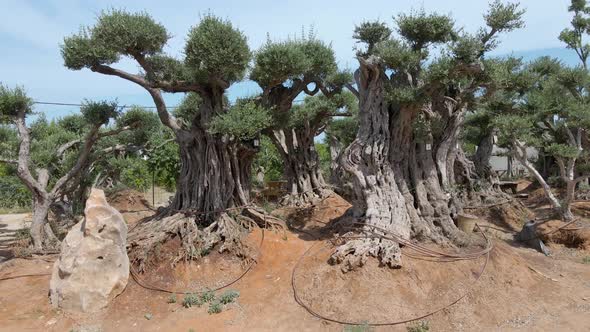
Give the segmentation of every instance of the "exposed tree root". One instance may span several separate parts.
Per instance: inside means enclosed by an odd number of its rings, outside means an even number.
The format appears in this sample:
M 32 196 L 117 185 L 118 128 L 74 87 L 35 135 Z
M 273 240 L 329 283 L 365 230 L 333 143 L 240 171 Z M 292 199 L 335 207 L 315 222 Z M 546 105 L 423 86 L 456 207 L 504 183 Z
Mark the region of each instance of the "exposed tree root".
M 351 271 L 358 267 L 362 267 L 365 263 L 369 256 L 378 258 L 381 264 L 394 268 L 401 268 L 401 250 L 399 244 L 386 239 L 374 238 L 364 238 L 360 237 L 348 241 L 342 245 L 338 246 L 329 259 L 329 264 L 341 264 L 341 271 L 346 272 Z M 349 234 L 344 237 L 355 235 Z
M 302 207 L 306 206 L 313 205 L 319 201 L 328 197 L 334 194 L 333 190 L 327 188 L 318 188 L 300 193 L 293 194 L 293 193 L 283 196 L 279 201 L 279 205 L 284 206 L 298 207 Z
M 240 214 L 238 210 L 219 213 L 215 221 L 204 227 L 199 225 L 199 216 L 192 216 L 188 213 L 179 213 L 164 217 L 155 217 L 141 222 L 129 232 L 128 239 L 129 260 L 138 267 L 138 272 L 144 272 L 149 264 L 155 258 L 157 249 L 162 245 L 173 238 L 178 237 L 181 245 L 180 250 L 173 260 L 173 264 L 183 260 L 191 260 L 200 258 L 216 248 L 219 253 L 229 252 L 245 259 L 250 259 L 248 251 L 243 241 L 244 236 L 254 227 L 269 227 L 273 229 L 284 229 L 282 221 L 252 208 L 244 208 Z

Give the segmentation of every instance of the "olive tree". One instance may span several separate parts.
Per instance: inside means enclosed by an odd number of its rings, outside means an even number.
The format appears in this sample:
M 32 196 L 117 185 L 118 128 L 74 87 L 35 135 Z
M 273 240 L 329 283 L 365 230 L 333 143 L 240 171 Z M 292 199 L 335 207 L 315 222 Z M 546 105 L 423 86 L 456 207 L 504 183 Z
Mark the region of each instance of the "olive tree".
M 263 91 L 260 97 L 261 105 L 270 110 L 273 118 L 272 125 L 263 131 L 271 140 L 280 154 L 284 164 L 284 175 L 287 181 L 288 195 L 280 201 L 286 205 L 300 205 L 328 195 L 332 192 L 321 173 L 319 160 L 314 145 L 314 138 L 324 130 L 326 120 L 338 114 L 338 108 L 344 107 L 342 93 L 343 86 L 351 81 L 350 75 L 344 72 L 338 72 L 334 53 L 331 47 L 310 34 L 307 38 L 273 41 L 269 40 L 254 55 L 254 66 L 250 75 L 251 79 L 257 82 Z M 313 96 L 321 93 L 321 98 L 306 101 L 306 105 L 302 107 L 294 106 L 295 99 L 301 95 Z
M 364 219 L 360 231 L 375 232 L 374 226 L 394 233 L 401 237 L 445 243 L 466 244 L 466 235 L 456 228 L 452 217 L 461 210 L 460 197 L 454 190 L 458 176 L 470 180 L 470 168 L 458 144 L 460 131 L 465 115 L 486 77 L 482 60 L 486 54 L 496 46 L 498 34 L 520 27 L 522 12 L 517 5 L 493 2 L 484 18 L 487 25 L 474 34 L 461 33 L 449 16 L 419 12 L 396 17 L 396 34 L 382 22 L 367 22 L 357 27 L 354 36 L 367 47 L 358 52 L 359 69 L 354 73 L 359 97 L 359 131 L 354 141 L 346 150 L 341 164 L 352 175 L 355 194 L 354 216 Z M 331 258 L 332 263 L 343 263 L 343 271 L 363 265 L 368 256 L 378 257 L 382 264 L 394 267 L 402 266 L 399 244 L 374 238 L 361 238 L 347 242 L 336 249 Z M 430 56 L 432 47 L 443 47 L 442 55 L 434 58 Z
M 32 194 L 33 218 L 31 228 L 31 235 L 35 251 L 54 247 L 59 241 L 47 223 L 47 218 L 50 207 L 65 193 L 75 180 L 88 167 L 94 145 L 101 139 L 118 134 L 123 131 L 131 129 L 130 125 L 106 131 L 100 129 L 120 113 L 116 104 L 112 102 L 85 102 L 80 109 L 81 117 L 69 117 L 59 124 L 49 125 L 43 120 L 34 122 L 32 126 L 27 126 L 27 117 L 32 113 L 32 102 L 23 89 L 19 87 L 12 89 L 0 85 L 0 118 L 2 122 L 16 127 L 18 138 L 18 146 L 13 149 L 2 149 L 0 162 L 11 164 L 17 167 L 17 176 Z M 77 124 L 66 130 L 73 123 Z M 32 159 L 32 152 L 36 153 Z
M 224 96 L 225 91 L 235 82 L 243 78 L 251 55 L 245 35 L 229 22 L 209 14 L 203 16 L 198 24 L 191 28 L 187 36 L 182 58 L 177 58 L 164 54 L 163 50 L 170 37 L 164 26 L 145 13 L 130 13 L 119 10 L 110 10 L 99 15 L 96 23 L 65 39 L 61 49 L 66 67 L 75 70 L 86 68 L 100 74 L 119 77 L 143 88 L 152 98 L 161 122 L 172 131 L 179 148 L 181 167 L 172 204 L 156 218 L 141 224 L 130 235 L 132 261 L 144 261 L 153 247 L 171 236 L 178 235 L 182 238 L 184 256 L 191 256 L 201 246 L 208 250 L 221 242 L 220 250 L 240 250 L 241 223 L 235 221 L 244 219 L 230 216 L 227 208 L 249 205 L 250 167 L 257 150 L 253 144 L 229 133 L 222 133 L 209 130 L 212 120 L 229 112 Z M 187 106 L 179 118 L 170 112 L 163 97 L 162 93 L 188 93 Z M 130 58 L 138 64 L 141 70 L 137 73 L 131 73 L 115 67 L 122 57 Z M 198 212 L 196 220 L 186 217 L 182 212 Z
M 544 57 L 533 62 L 523 69 L 530 76 L 531 84 L 522 96 L 508 96 L 505 100 L 503 110 L 494 118 L 494 125 L 499 129 L 499 137 L 509 145 L 514 156 L 542 186 L 551 204 L 564 220 L 569 221 L 574 219 L 570 205 L 574 201 L 576 188 L 580 182 L 590 178 L 588 170 L 588 151 L 583 144 L 590 122 L 590 112 L 588 96 L 590 77 L 584 67 L 570 68 L 566 67 L 557 60 Z M 558 173 L 566 188 L 564 197 L 560 199 L 553 191 L 549 183 L 540 173 L 530 159 L 529 151 L 531 147 L 543 150 L 555 159 L 559 168 Z

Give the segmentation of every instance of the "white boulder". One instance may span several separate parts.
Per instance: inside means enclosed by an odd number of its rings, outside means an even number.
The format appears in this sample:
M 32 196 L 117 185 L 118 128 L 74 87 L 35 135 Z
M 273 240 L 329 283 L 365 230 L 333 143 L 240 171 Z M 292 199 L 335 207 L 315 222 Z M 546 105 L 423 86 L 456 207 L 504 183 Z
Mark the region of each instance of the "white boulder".
M 86 312 L 95 312 L 107 306 L 110 301 L 124 290 L 127 284 L 129 276 L 129 261 L 126 250 L 127 226 L 121 214 L 107 203 L 103 190 L 92 189 L 90 196 L 86 203 L 85 218 L 69 231 L 62 244 L 60 257 L 54 264 L 52 277 L 50 283 L 50 300 L 53 306 L 69 311 Z

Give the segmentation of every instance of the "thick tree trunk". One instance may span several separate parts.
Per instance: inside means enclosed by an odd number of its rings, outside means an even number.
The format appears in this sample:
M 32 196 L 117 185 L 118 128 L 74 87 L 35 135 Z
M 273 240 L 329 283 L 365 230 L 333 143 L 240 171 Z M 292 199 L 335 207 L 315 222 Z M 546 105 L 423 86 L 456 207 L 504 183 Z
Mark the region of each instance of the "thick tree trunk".
M 390 109 L 385 99 L 387 79 L 377 58 L 371 57 L 367 59 L 360 59 L 360 78 L 359 87 L 360 125 L 357 137 L 346 150 L 343 160 L 343 168 L 352 175 L 353 185 L 357 196 L 354 202 L 355 217 L 362 217 L 364 221 L 363 231 L 368 233 L 379 232 L 374 226 L 391 232 L 406 239 L 410 238 L 412 221 L 403 194 L 398 186 L 389 155 L 392 137 L 390 125 Z M 336 263 L 343 263 L 342 269 L 346 271 L 363 265 L 368 256 L 378 257 L 383 264 L 392 267 L 401 267 L 401 251 L 398 243 L 377 238 L 364 238 L 349 241 L 336 249 L 329 261 Z
M 493 150 L 494 144 L 494 132 L 490 130 L 487 134 L 482 137 L 477 146 L 474 158 L 474 163 L 475 169 L 478 175 L 483 178 L 489 178 L 495 176 L 494 172 L 491 167 L 490 162 Z
M 314 138 L 316 132 L 303 128 L 295 128 L 291 129 L 280 129 L 274 130 L 271 136 L 271 140 L 274 144 L 279 152 L 284 163 L 284 175 L 287 182 L 287 195 L 281 199 L 281 205 L 293 205 L 298 206 L 313 202 L 318 199 L 326 197 L 332 192 L 328 188 L 322 174 L 318 154 L 315 148 Z
M 416 238 L 422 240 L 430 240 L 440 243 L 450 242 L 461 245 L 466 243 L 466 236 L 455 227 L 452 216 L 458 212 L 451 199 L 451 194 L 444 189 L 443 184 L 451 185 L 443 177 L 453 173 L 448 167 L 454 164 L 449 162 L 456 154 L 452 147 L 456 142 L 461 119 L 457 120 L 447 134 L 447 139 L 435 147 L 424 142 L 433 141 L 432 137 L 416 137 L 414 126 L 417 117 L 423 110 L 417 106 L 403 106 L 389 104 L 386 99 L 386 85 L 391 83 L 376 58 L 360 59 L 359 92 L 360 127 L 356 139 L 346 150 L 342 159 L 343 167 L 351 174 L 357 199 L 353 202 L 354 216 L 362 218 L 364 224 L 360 231 L 371 235 L 366 238 L 354 239 L 338 247 L 329 260 L 334 263 L 343 263 L 342 269 L 346 271 L 362 265 L 369 255 L 379 258 L 382 264 L 392 267 L 401 267 L 400 244 L 374 237 L 375 233 L 384 235 L 387 231 L 405 239 Z
M 33 245 L 34 249 L 39 251 L 43 249 L 46 244 L 45 227 L 49 210 L 51 203 L 49 199 L 45 197 L 46 198 L 35 198 L 34 200 L 33 207 L 32 222 L 30 230 L 31 237 L 33 241 Z
M 203 100 L 197 121 L 193 123 L 190 130 L 176 130 L 176 139 L 179 145 L 181 166 L 175 195 L 170 206 L 153 219 L 147 220 L 130 231 L 128 243 L 131 248 L 130 259 L 143 269 L 154 248 L 171 237 L 178 235 L 181 239 L 182 250 L 178 253 L 178 259 L 197 258 L 219 244 L 219 251 L 234 252 L 239 255 L 244 254 L 241 240 L 244 230 L 255 222 L 260 223 L 258 214 L 254 211 L 248 212 L 248 216 L 239 215 L 240 210 L 234 208 L 250 205 L 251 165 L 257 150 L 247 142 L 240 142 L 225 136 L 214 135 L 206 130 L 212 117 L 223 112 L 221 93 L 217 93 L 208 98 L 202 95 Z
M 330 170 L 330 176 L 329 181 L 337 194 L 350 201 L 355 200 L 355 194 L 353 186 L 351 182 L 350 174 L 343 169 L 341 161 L 345 148 L 342 143 L 334 137 L 329 137 L 329 146 L 331 159 Z

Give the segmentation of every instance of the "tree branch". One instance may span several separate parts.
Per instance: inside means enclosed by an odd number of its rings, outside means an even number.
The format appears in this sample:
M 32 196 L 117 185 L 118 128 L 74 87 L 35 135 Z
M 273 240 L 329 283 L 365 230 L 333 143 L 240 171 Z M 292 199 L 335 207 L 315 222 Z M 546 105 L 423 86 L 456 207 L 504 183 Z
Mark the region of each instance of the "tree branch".
M 354 94 L 357 98 L 358 99 L 360 95 L 359 96 L 359 91 L 351 84 L 350 83 L 346 83 L 345 86 L 350 92 Z
M 26 127 L 25 118 L 25 109 L 18 111 L 14 121 L 19 135 L 20 141 L 18 154 L 17 171 L 17 175 L 36 197 L 45 198 L 47 193 L 31 174 L 29 166 L 30 156 L 30 137 L 28 128 Z
M 133 74 L 104 65 L 96 65 L 91 67 L 92 71 L 104 74 L 106 75 L 117 76 L 135 83 L 146 89 L 150 94 L 155 104 L 159 116 L 162 123 L 176 132 L 181 129 L 181 128 L 176 119 L 168 111 L 164 100 L 159 89 L 170 92 L 182 92 L 193 91 L 191 90 L 174 90 L 173 86 L 159 85 L 153 85 L 142 77 L 138 75 Z

